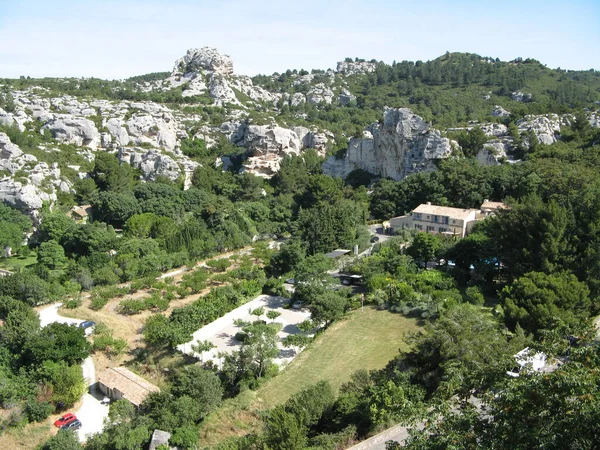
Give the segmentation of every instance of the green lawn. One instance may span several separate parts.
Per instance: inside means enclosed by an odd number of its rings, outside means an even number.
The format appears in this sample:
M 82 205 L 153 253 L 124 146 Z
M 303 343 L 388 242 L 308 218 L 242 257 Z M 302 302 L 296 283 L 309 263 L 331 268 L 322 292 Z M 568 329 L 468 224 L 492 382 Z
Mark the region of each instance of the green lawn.
M 292 395 L 307 386 L 326 379 L 336 392 L 344 382 L 348 381 L 352 373 L 360 369 L 370 370 L 383 368 L 402 349 L 408 348 L 404 341 L 405 333 L 418 330 L 415 319 L 409 319 L 401 315 L 368 307 L 364 311 L 358 310 L 350 314 L 345 320 L 335 323 L 314 341 L 308 350 L 303 352 L 280 373 L 260 388 L 256 396 L 264 401 L 265 406 L 269 407 L 284 402 Z
M 336 392 L 344 382 L 348 381 L 352 373 L 360 369 L 370 370 L 383 368 L 398 353 L 399 349 L 407 349 L 404 339 L 405 333 L 415 331 L 419 329 L 415 319 L 409 319 L 401 315 L 366 307 L 364 311 L 356 310 L 318 336 L 312 344 L 275 377 L 265 383 L 257 392 L 247 391 L 236 398 L 225 401 L 221 408 L 208 416 L 203 424 L 201 432 L 201 441 L 203 445 L 212 447 L 230 437 L 260 430 L 262 424 L 260 420 L 260 411 L 286 401 L 289 397 L 303 388 L 322 380 L 328 380 Z
M 15 256 L 8 258 L 0 259 L 0 268 L 11 271 L 18 271 L 22 268 L 32 265 L 36 264 L 37 260 L 37 256 L 35 252 L 31 252 L 30 256 L 25 257 L 21 256 Z

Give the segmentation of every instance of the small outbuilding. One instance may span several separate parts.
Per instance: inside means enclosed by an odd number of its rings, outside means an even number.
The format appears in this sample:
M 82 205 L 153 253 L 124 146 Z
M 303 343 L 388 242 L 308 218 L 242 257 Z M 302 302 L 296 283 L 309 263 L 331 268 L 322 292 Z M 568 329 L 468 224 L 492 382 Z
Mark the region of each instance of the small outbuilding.
M 135 406 L 139 407 L 150 393 L 161 391 L 158 387 L 147 381 L 143 378 L 123 367 L 117 367 L 113 368 L 109 368 L 98 376 L 98 386 L 101 392 L 112 400 L 126 399 Z
M 151 441 L 149 446 L 149 450 L 156 450 L 159 446 L 164 445 L 168 445 L 171 435 L 169 432 L 164 431 L 156 429 L 153 433 Z
M 75 206 L 68 212 L 69 217 L 70 217 L 74 220 L 79 223 L 86 223 L 91 215 L 92 209 L 91 205 L 87 205 Z

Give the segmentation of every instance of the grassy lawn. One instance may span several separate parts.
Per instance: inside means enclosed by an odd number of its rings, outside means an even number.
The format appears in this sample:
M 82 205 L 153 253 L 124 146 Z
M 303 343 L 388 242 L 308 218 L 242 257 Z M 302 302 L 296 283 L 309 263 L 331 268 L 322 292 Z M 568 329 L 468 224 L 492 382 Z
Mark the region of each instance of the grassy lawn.
M 14 450 L 28 450 L 33 449 L 44 442 L 56 433 L 56 429 L 48 419 L 42 423 L 31 424 L 24 427 L 10 428 L 8 429 L 0 435 L 0 448 Z
M 352 312 L 345 320 L 336 323 L 323 333 L 278 375 L 265 383 L 257 392 L 248 391 L 233 399 L 226 401 L 222 407 L 206 419 L 201 430 L 201 439 L 202 445 L 212 446 L 232 436 L 240 435 L 259 430 L 261 426 L 259 412 L 286 401 L 289 397 L 303 388 L 322 380 L 327 380 L 336 391 L 344 382 L 348 381 L 352 373 L 360 369 L 370 370 L 383 368 L 402 349 L 408 348 L 404 341 L 404 333 L 417 331 L 419 327 L 414 319 L 409 319 L 399 314 L 369 308 Z
M 383 368 L 398 353 L 399 349 L 409 349 L 403 340 L 405 332 L 412 332 L 418 330 L 415 320 L 387 311 L 379 311 L 371 307 L 355 311 L 345 320 L 336 323 L 316 340 L 307 351 L 303 352 L 279 374 L 260 388 L 256 395 L 269 407 L 284 402 L 292 395 L 307 386 L 326 379 L 336 392 L 344 382 L 349 380 L 352 373 L 360 369 L 370 370 Z
M 21 256 L 15 256 L 8 258 L 0 260 L 0 268 L 8 270 L 13 272 L 25 267 L 36 264 L 37 260 L 37 256 L 35 252 L 31 252 L 29 256 L 25 257 Z

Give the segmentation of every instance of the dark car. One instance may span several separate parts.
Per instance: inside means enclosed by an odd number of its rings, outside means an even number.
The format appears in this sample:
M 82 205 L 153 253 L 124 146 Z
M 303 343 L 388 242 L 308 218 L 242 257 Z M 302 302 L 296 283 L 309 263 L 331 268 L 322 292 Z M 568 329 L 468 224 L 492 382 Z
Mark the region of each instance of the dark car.
M 78 420 L 76 420 L 72 422 L 62 426 L 61 429 L 64 430 L 77 430 L 81 428 L 82 427 L 82 423 Z
M 55 421 L 54 424 L 57 427 L 62 427 L 66 425 L 68 425 L 78 420 L 76 416 L 75 415 L 71 413 L 67 413 Z
M 379 241 L 381 239 L 377 236 L 372 236 L 371 239 L 371 243 L 374 243 Z
M 91 321 L 84 321 L 77 326 L 80 328 L 87 329 L 95 326 L 96 324 L 95 322 Z

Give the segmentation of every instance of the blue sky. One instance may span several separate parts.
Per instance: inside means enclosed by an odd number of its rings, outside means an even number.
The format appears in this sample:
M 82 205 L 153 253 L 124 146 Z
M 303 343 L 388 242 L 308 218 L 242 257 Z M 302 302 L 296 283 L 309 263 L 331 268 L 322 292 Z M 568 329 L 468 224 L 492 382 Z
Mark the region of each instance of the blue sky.
M 381 60 L 390 63 L 394 60 L 430 60 L 448 51 L 471 52 L 507 60 L 517 57 L 534 57 L 550 67 L 574 69 L 600 69 L 600 0 L 541 1 L 533 0 L 414 0 L 305 0 L 299 1 L 273 0 L 0 0 L 0 77 L 39 76 L 94 76 L 104 78 L 122 78 L 156 71 L 170 71 L 175 60 L 183 55 L 188 48 L 210 46 L 232 56 L 236 73 L 251 75 L 294 69 L 330 68 L 347 56 Z

